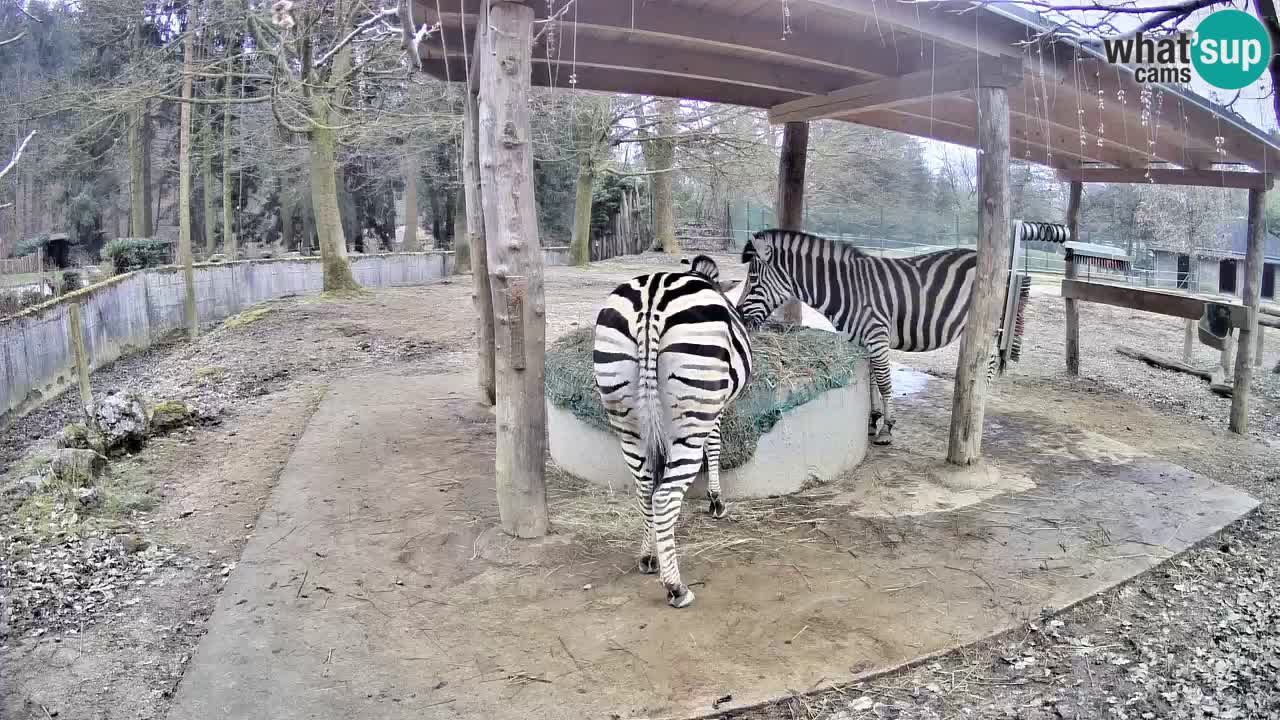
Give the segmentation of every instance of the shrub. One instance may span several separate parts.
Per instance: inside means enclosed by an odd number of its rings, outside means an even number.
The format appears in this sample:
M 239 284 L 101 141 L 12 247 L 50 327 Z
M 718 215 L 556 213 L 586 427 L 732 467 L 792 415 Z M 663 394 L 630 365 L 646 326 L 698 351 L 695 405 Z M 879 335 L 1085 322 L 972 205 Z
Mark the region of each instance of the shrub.
M 166 241 L 140 238 L 117 238 L 106 245 L 103 250 L 103 255 L 110 259 L 115 272 L 122 273 L 140 269 L 160 266 L 169 263 L 170 244 Z
M 38 236 L 24 239 L 17 242 L 12 251 L 12 257 L 22 257 L 33 254 L 39 249 L 47 250 L 49 239 L 48 234 L 42 234 Z

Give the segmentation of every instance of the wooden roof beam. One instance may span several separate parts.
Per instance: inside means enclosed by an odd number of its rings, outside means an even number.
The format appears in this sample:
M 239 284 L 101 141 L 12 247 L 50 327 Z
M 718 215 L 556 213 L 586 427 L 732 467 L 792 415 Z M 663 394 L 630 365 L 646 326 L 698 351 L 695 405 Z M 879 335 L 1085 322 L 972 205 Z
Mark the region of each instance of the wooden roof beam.
M 1171 168 L 1110 168 L 1082 167 L 1071 169 L 1060 169 L 1057 174 L 1060 180 L 1096 183 L 1144 183 L 1260 190 L 1270 190 L 1274 184 L 1274 175 L 1270 173 L 1208 170 L 1194 170 Z
M 769 108 L 769 121 L 775 124 L 794 121 L 805 121 L 851 115 L 906 104 L 925 98 L 949 95 L 966 92 L 977 86 L 979 79 L 985 85 L 1010 86 L 1022 81 L 1021 59 L 1016 57 L 984 58 L 973 65 L 954 65 L 937 70 L 924 70 L 896 77 L 886 78 L 856 85 L 822 95 L 792 101 Z
M 875 0 L 791 0 L 802 6 L 817 8 L 841 15 L 863 18 L 879 27 L 888 25 L 928 39 L 935 39 L 950 46 L 992 56 L 1021 56 L 1021 51 L 1012 44 L 1017 40 L 1028 40 L 1029 36 L 1025 28 L 1017 28 L 1016 35 L 997 31 L 992 17 L 984 17 L 990 26 L 981 33 L 976 31 L 977 19 L 974 14 L 982 12 L 965 3 L 954 8 L 944 7 L 942 3 L 935 4 L 938 9 L 923 3 Z
M 763 61 L 822 68 L 874 77 L 901 74 L 899 60 L 866 43 L 851 42 L 849 36 L 806 30 L 804 39 L 783 38 L 776 23 L 740 18 L 728 23 L 723 15 L 667 2 L 655 3 L 583 2 L 564 21 L 560 41 L 565 48 L 570 47 L 573 23 L 577 24 L 577 33 L 620 31 L 637 38 L 647 38 L 654 41 L 667 40 L 699 45 L 710 50 L 749 50 Z M 459 26 L 465 13 L 467 25 L 473 26 L 483 0 L 451 0 L 439 6 L 429 0 L 411 0 L 417 24 L 441 21 L 446 25 Z M 547 3 L 533 3 L 539 21 L 547 18 Z M 924 67 L 924 58 L 917 58 L 918 67 Z

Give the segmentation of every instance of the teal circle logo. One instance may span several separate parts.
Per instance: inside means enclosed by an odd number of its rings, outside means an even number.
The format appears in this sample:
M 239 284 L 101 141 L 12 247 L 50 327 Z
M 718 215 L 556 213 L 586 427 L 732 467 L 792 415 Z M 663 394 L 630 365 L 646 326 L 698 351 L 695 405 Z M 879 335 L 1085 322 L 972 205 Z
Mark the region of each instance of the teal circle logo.
M 1215 11 L 1201 21 L 1197 28 L 1192 61 L 1200 76 L 1209 84 L 1224 90 L 1237 90 L 1256 82 L 1265 71 L 1272 52 L 1270 39 L 1264 25 L 1250 13 L 1234 9 Z

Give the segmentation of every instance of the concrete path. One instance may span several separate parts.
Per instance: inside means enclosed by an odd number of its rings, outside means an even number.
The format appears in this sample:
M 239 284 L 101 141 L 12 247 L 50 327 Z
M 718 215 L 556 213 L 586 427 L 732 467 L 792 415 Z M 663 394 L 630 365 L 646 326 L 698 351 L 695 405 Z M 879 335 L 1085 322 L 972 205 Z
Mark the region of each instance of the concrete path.
M 687 505 L 678 536 L 686 580 L 698 594 L 693 608 L 672 610 L 654 579 L 635 573 L 629 545 L 609 535 L 609 527 L 632 513 L 630 497 L 584 496 L 566 484 L 552 487 L 553 521 L 559 532 L 540 542 L 515 542 L 494 531 L 492 415 L 474 403 L 471 376 L 420 377 L 380 375 L 337 383 L 313 416 L 211 618 L 209 630 L 185 673 L 170 719 L 448 718 L 527 719 L 669 717 L 710 713 L 841 682 L 972 641 L 1090 596 L 1177 553 L 1255 506 L 1250 497 L 1097 436 L 1053 424 L 1036 415 L 987 415 L 989 465 L 960 475 L 940 464 L 948 403 L 937 381 L 899 403 L 904 430 L 892 450 L 875 449 L 855 475 L 801 496 L 735 504 L 733 521 L 716 523 Z

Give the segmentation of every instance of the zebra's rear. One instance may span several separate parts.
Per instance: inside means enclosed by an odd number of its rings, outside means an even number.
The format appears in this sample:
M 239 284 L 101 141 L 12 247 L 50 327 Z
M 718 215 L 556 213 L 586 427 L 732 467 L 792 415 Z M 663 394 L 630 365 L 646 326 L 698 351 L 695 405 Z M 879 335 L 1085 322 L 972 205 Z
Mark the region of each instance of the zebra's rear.
M 608 297 L 596 321 L 593 362 L 597 387 L 627 464 L 635 478 L 637 494 L 647 530 L 641 544 L 640 567 L 645 573 L 660 570 L 672 605 L 682 608 L 692 602 L 692 593 L 680 581 L 674 548 L 674 526 L 683 496 L 707 459 L 713 514 L 724 512 L 718 496 L 719 420 L 724 409 L 743 390 L 751 374 L 750 339 L 736 311 L 716 286 L 702 274 L 661 272 L 638 277 L 617 287 Z

